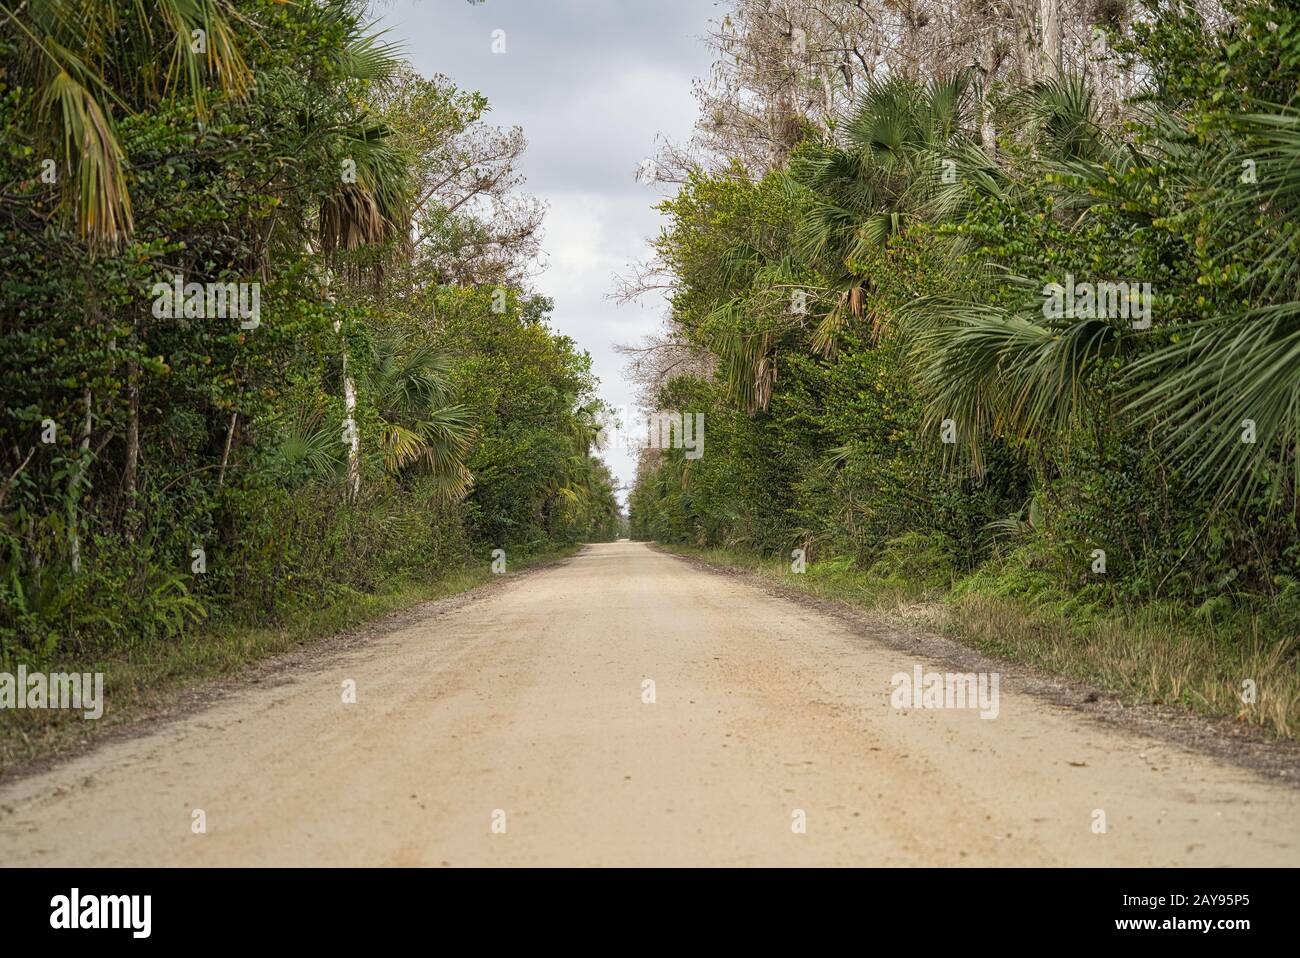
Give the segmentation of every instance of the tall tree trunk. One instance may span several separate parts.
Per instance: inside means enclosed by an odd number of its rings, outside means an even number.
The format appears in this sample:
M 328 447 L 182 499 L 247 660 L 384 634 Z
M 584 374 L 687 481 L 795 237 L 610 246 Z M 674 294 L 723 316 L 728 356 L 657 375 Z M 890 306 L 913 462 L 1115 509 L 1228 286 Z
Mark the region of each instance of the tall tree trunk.
M 1016 65 L 1019 80 L 1026 85 L 1036 81 L 1041 58 L 1036 28 L 1038 0 L 1016 0 L 1013 12 L 1016 46 Z
M 1062 28 L 1060 0 L 1039 0 L 1040 30 L 1041 43 L 1040 74 L 1043 78 L 1060 78 L 1062 70 Z

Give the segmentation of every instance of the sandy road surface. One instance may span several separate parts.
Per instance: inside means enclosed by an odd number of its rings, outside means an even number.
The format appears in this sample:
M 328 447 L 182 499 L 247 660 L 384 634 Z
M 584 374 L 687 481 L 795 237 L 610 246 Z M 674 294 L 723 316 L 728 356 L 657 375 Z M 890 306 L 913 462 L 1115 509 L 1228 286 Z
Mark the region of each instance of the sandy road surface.
M 921 663 L 857 635 L 835 619 L 634 543 L 593 545 L 570 562 L 507 582 L 447 611 L 228 696 L 197 713 L 0 788 L 0 864 L 506 865 L 1300 864 L 1300 793 L 1179 748 L 1100 725 L 1070 710 L 1002 689 L 998 718 L 983 721 L 974 710 L 894 710 L 889 699 L 891 676 Z M 193 809 L 206 813 L 207 834 L 191 832 Z M 342 704 L 345 679 L 356 680 L 357 704 Z M 1097 808 L 1106 813 L 1106 833 L 1092 831 Z M 642 702 L 645 679 L 654 681 L 655 703 Z M 806 817 L 806 833 L 795 833 L 796 809 Z

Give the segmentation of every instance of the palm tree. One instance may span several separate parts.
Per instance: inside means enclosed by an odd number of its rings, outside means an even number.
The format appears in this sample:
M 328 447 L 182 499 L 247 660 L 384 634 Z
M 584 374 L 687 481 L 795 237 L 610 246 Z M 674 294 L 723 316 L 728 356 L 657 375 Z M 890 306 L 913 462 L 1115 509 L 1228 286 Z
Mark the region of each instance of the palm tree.
M 800 277 L 823 277 L 815 291 L 822 304 L 809 342 L 814 351 L 830 357 L 845 326 L 871 310 L 870 261 L 913 220 L 953 214 L 971 202 L 973 193 L 998 191 L 1002 174 L 979 146 L 978 121 L 970 75 L 965 72 L 923 83 L 897 77 L 872 82 L 835 139 L 805 144 L 793 157 L 782 187 L 803 202 L 805 213 L 795 235 L 794 249 L 776 258 L 742 243 L 729 252 L 723 265 L 729 281 L 741 291 L 715 308 L 704 324 L 710 347 L 720 358 L 719 374 L 740 407 L 751 413 L 768 407 L 776 380 L 779 350 L 788 332 L 806 323 L 787 308 L 793 288 L 809 289 Z M 947 172 L 959 168 L 962 176 L 949 184 Z
M 1105 206 L 1149 228 L 1148 201 L 1125 178 L 1133 170 L 1160 171 L 1174 212 L 1192 202 L 1215 223 L 1215 236 L 1232 237 L 1209 260 L 1205 270 L 1241 273 L 1234 295 L 1241 307 L 1191 322 L 1165 315 L 1147 333 L 1112 318 L 1044 318 L 1035 280 L 986 269 L 987 290 L 972 297 L 928 296 L 909 305 L 899 318 L 910 337 L 930 426 L 947 417 L 957 421 L 959 442 L 980 468 L 979 440 L 993 433 L 1042 442 L 1063 434 L 1070 423 L 1117 414 L 1148 434 L 1166 457 L 1217 500 L 1240 499 L 1271 483 L 1276 493 L 1300 489 L 1300 375 L 1300 271 L 1292 237 L 1300 216 L 1300 110 L 1262 103 L 1259 113 L 1219 118 L 1211 127 L 1191 129 L 1194 120 L 1151 108 L 1141 118 L 1145 136 L 1125 143 L 1099 125 L 1094 99 L 1078 77 L 1039 81 L 1006 102 L 1029 149 L 1018 175 L 1052 187 L 1055 215 L 1072 228 L 1085 225 Z M 1197 289 L 1168 290 L 1166 301 L 1195 300 Z M 1016 182 L 1007 180 L 1003 193 L 1015 202 Z M 1242 176 L 1243 165 L 1260 172 L 1256 181 Z M 1097 377 L 1110 377 L 1111 386 L 1100 390 Z
M 61 158 L 64 201 L 91 247 L 113 247 L 130 237 L 133 227 L 131 204 L 116 121 L 118 114 L 136 112 L 171 96 L 190 96 L 201 117 L 206 111 L 210 88 L 240 98 L 253 80 L 241 52 L 236 27 L 248 34 L 252 29 L 228 0 L 136 0 L 130 3 L 101 0 L 8 0 L 0 3 L 0 22 L 15 54 L 11 84 L 36 92 L 36 106 L 27 131 L 46 156 Z
M 34 90 L 37 109 L 30 115 L 28 132 L 44 156 L 59 157 L 64 201 L 90 247 L 113 248 L 131 237 L 134 225 L 124 156 L 117 130 L 118 116 L 143 111 L 173 97 L 189 97 L 200 119 L 208 115 L 214 93 L 240 100 L 255 82 L 241 47 L 257 38 L 257 28 L 228 0 L 28 0 L 0 0 L 0 24 L 14 48 L 13 85 Z M 355 163 L 355 181 L 343 182 L 320 203 L 320 239 L 323 250 L 350 249 L 403 235 L 407 214 L 405 165 L 386 140 L 388 131 L 374 124 L 342 132 L 344 155 Z M 383 82 L 394 77 L 402 60 L 379 34 L 358 31 L 343 40 L 335 64 L 343 77 Z M 335 1 L 309 10 L 315 29 L 331 21 L 351 21 L 345 3 Z
M 1125 325 L 1103 318 L 1044 317 L 1038 278 L 1011 275 L 991 263 L 969 275 L 983 281 L 962 294 L 939 294 L 921 297 L 904 307 L 895 318 L 909 341 L 925 412 L 923 428 L 937 429 L 943 419 L 956 424 L 957 452 L 965 453 L 976 472 L 982 471 L 981 440 L 992 434 L 1024 439 L 1058 434 L 1076 417 L 1104 398 L 1088 385 L 1095 370 L 1139 346 Z M 976 195 L 996 196 L 1015 207 L 1029 181 L 1035 188 L 1050 183 L 1057 216 L 1077 224 L 1087 219 L 1089 209 L 1108 200 L 1113 174 L 1138 160 L 1099 124 L 1097 105 L 1082 78 L 1067 76 L 1042 79 L 1000 103 L 1004 127 L 1017 130 L 1023 150 L 1016 169 L 1007 172 L 987 164 L 975 167 L 976 177 L 964 177 L 956 190 L 934 193 L 926 210 L 934 220 L 958 220 Z M 950 251 L 953 264 L 965 249 L 955 242 Z
M 870 285 L 864 264 L 915 219 L 954 212 L 973 187 L 988 189 L 997 169 L 980 146 L 977 111 L 971 74 L 965 71 L 921 83 L 896 76 L 873 82 L 863 94 L 836 141 L 815 146 L 791 163 L 791 177 L 805 190 L 810 208 L 797 237 L 798 253 L 805 263 L 817 266 L 830 280 L 831 301 L 813 335 L 812 347 L 824 355 L 833 354 L 839 331 L 869 308 Z
M 371 362 L 365 373 L 366 388 L 382 422 L 380 447 L 385 469 L 394 476 L 413 472 L 433 477 L 441 498 L 451 502 L 465 496 L 473 481 L 464 459 L 476 434 L 467 407 L 454 403 L 450 381 L 451 358 L 429 343 L 397 330 L 385 330 L 373 338 Z
M 364 246 L 380 245 L 407 237 L 410 211 L 410 194 L 406 159 L 386 141 L 390 132 L 382 126 L 368 126 L 347 139 L 340 148 L 346 153 L 349 180 L 341 177 L 335 190 L 321 199 L 319 219 L 319 242 L 323 252 L 354 251 Z
M 327 299 L 334 300 L 329 290 L 331 274 L 337 270 L 345 281 L 360 282 L 364 275 L 379 279 L 386 260 L 408 246 L 413 194 L 410 157 L 393 143 L 390 129 L 363 117 L 352 127 L 332 131 L 342 163 L 330 191 L 319 199 L 316 239 L 327 259 L 326 278 Z M 399 426 L 383 435 L 385 462 L 393 472 L 412 464 L 405 459 L 435 457 L 440 461 L 426 464 L 445 486 L 441 494 L 452 500 L 468 490 L 469 478 L 452 444 L 419 449 L 412 444 L 416 436 L 403 435 Z M 403 64 L 397 49 L 381 40 L 381 35 L 353 31 L 338 50 L 336 65 L 342 75 L 380 85 L 393 82 Z M 360 491 L 361 440 L 356 421 L 357 392 L 345 344 L 341 352 L 348 450 L 346 487 L 349 500 Z M 432 436 L 460 428 L 456 421 L 441 423 L 431 421 Z M 321 11 L 326 20 L 344 19 L 346 11 L 341 4 Z M 391 337 L 377 341 L 379 348 L 400 351 L 405 344 Z M 369 247 L 369 257 L 347 257 Z
M 1260 112 L 1230 117 L 1227 131 L 1236 143 L 1217 137 L 1205 142 L 1173 137 L 1163 145 L 1179 169 L 1200 171 L 1198 198 L 1210 208 L 1223 236 L 1244 236 L 1219 254 L 1224 269 L 1238 261 L 1250 262 L 1237 288 L 1245 307 L 1187 324 L 1132 363 L 1125 372 L 1131 409 L 1141 423 L 1154 427 L 1164 450 L 1218 497 L 1243 499 L 1267 484 L 1295 495 L 1300 489 L 1300 346 L 1300 259 L 1296 256 L 1294 235 L 1300 220 L 1300 109 L 1263 103 Z

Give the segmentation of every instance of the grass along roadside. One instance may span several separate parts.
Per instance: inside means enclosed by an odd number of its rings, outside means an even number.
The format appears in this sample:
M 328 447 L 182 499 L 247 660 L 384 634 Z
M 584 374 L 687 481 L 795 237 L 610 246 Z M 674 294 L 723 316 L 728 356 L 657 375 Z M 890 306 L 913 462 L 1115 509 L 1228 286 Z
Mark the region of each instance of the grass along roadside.
M 252 628 L 228 626 L 200 629 L 174 642 L 140 644 L 128 652 L 38 668 L 50 671 L 104 673 L 104 713 L 98 720 L 86 720 L 80 711 L 65 709 L 0 709 L 0 779 L 21 765 L 74 752 L 112 731 L 176 705 L 188 690 L 223 679 L 234 679 L 277 656 L 296 650 L 310 651 L 314 644 L 424 603 L 455 596 L 488 583 L 574 554 L 582 547 L 573 546 L 511 561 L 507 576 L 492 575 L 488 564 L 452 569 L 428 581 L 407 580 L 391 584 L 389 589 L 378 594 L 344 590 L 326 603 L 297 610 L 281 626 Z
M 1037 598 L 998 592 L 1008 583 L 985 571 L 942 586 L 920 587 L 903 578 L 856 568 L 848 558 L 807 563 L 805 573 L 792 573 L 789 560 L 724 549 L 658 544 L 666 551 L 761 576 L 784 587 L 869 612 L 899 627 L 936 633 L 977 651 L 1085 683 L 1119 696 L 1125 704 L 1150 704 L 1181 707 L 1197 714 L 1248 723 L 1277 738 L 1300 740 L 1300 644 L 1294 635 L 1280 640 L 1259 617 L 1244 616 L 1224 621 L 1209 621 L 1169 602 L 1122 609 L 1083 607 L 1058 598 Z M 1253 686 L 1253 701 L 1242 700 Z

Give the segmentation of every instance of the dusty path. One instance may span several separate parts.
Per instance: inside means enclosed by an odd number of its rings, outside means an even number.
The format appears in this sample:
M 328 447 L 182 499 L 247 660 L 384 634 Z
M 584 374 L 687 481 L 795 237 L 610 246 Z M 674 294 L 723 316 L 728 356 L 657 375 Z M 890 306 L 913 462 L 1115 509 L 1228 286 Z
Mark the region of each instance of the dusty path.
M 283 677 L 279 684 L 250 686 L 191 716 L 0 788 L 0 863 L 91 865 L 460 865 L 891 864 L 1300 865 L 1300 793 L 1172 746 L 1100 726 L 1067 709 L 1002 690 L 998 718 L 984 721 L 974 710 L 895 710 L 890 703 L 890 677 L 924 663 L 855 635 L 835 619 L 631 542 L 595 546 L 556 568 L 513 581 L 453 609 Z M 206 813 L 206 835 L 191 832 L 193 809 Z M 358 703 L 343 705 L 341 687 L 355 679 Z M 654 681 L 655 703 L 642 702 L 645 679 Z M 1104 835 L 1092 830 L 1098 808 L 1107 816 Z M 806 834 L 795 833 L 796 809 L 806 815 Z

